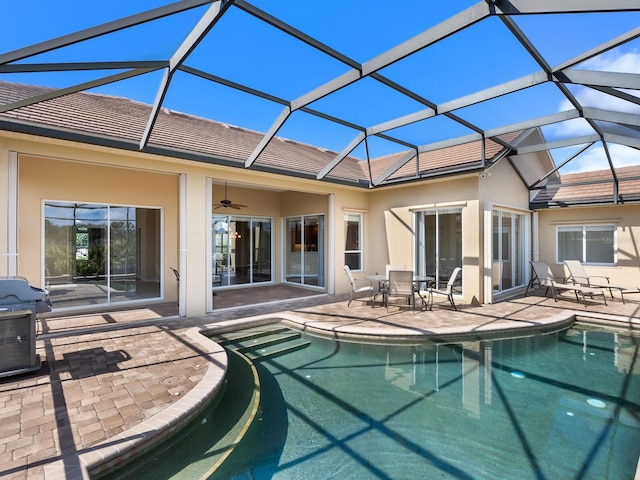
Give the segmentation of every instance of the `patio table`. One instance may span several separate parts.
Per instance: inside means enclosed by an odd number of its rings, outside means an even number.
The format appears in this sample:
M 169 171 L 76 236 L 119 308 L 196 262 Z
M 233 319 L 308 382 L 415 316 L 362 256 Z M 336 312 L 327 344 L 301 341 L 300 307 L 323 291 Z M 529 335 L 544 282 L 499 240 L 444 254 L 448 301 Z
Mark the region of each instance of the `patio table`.
M 372 274 L 365 277 L 368 280 L 373 284 L 374 282 L 378 282 L 378 289 L 373 298 L 372 305 L 373 306 L 377 297 L 386 284 L 388 280 L 387 276 L 383 274 Z M 414 289 L 415 293 L 417 293 L 421 300 L 423 305 L 426 305 L 426 301 L 420 293 L 420 284 L 430 282 L 434 280 L 434 276 L 422 275 L 414 275 L 413 278 Z

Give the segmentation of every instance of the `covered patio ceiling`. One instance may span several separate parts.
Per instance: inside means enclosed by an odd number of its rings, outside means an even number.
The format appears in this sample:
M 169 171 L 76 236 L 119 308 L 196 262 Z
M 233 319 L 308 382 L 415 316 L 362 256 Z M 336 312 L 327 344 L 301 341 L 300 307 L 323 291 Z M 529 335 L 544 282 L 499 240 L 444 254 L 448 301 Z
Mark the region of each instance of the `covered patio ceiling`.
M 410 0 L 396 4 L 374 0 L 354 0 L 336 3 L 254 0 L 184 0 L 173 3 L 166 0 L 113 1 L 92 8 L 77 0 L 65 2 L 13 2 L 6 6 L 6 28 L 0 38 L 0 80 L 55 88 L 45 94 L 15 99 L 0 105 L 0 115 L 82 91 L 119 96 L 151 105 L 143 133 L 138 138 L 139 151 L 150 150 L 150 139 L 162 110 L 177 111 L 259 132 L 261 137 L 240 168 L 260 168 L 265 150 L 278 136 L 335 153 L 312 174 L 319 180 L 332 181 L 332 173 L 346 158 L 368 163 L 358 184 L 369 188 L 422 178 L 431 151 L 474 143 L 481 144 L 479 170 L 506 157 L 514 164 L 533 152 L 548 151 L 556 164 L 540 178 L 523 179 L 531 190 L 542 188 L 554 176 L 606 170 L 607 174 L 588 177 L 580 183 L 611 182 L 616 204 L 621 180 L 639 184 L 640 168 L 640 3 L 636 0 L 504 0 L 431 2 Z M 537 128 L 544 134 L 541 143 L 519 143 L 523 136 L 517 133 Z M 492 158 L 485 154 L 488 143 L 505 147 Z M 392 159 L 383 169 L 370 166 L 381 158 Z M 2 128 L 10 128 L 11 120 L 6 118 Z

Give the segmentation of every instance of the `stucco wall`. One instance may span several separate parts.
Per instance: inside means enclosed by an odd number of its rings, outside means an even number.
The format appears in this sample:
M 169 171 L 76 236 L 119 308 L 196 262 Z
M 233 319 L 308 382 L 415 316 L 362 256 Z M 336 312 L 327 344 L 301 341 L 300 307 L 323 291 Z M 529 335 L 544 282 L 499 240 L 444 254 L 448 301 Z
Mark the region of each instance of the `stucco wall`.
M 469 302 L 479 300 L 481 295 L 481 229 L 480 208 L 478 198 L 478 175 L 470 175 L 463 178 L 427 182 L 411 185 L 375 190 L 370 194 L 369 211 L 370 223 L 368 232 L 367 263 L 370 272 L 385 272 L 385 264 L 404 265 L 409 269 L 414 269 L 415 247 L 415 230 L 414 211 L 455 206 L 462 208 L 463 237 L 462 241 L 463 255 L 463 284 L 464 300 Z
M 163 234 L 166 252 L 177 252 L 177 238 L 175 228 L 166 228 L 177 223 L 178 180 L 176 175 L 156 173 L 131 169 L 125 169 L 26 155 L 19 155 L 19 189 L 18 268 L 21 275 L 27 278 L 34 284 L 41 284 L 43 240 L 42 225 L 42 204 L 43 200 L 86 202 L 161 208 L 164 214 L 164 228 Z M 177 260 L 173 254 L 170 258 L 175 264 Z
M 220 209 L 211 211 L 215 214 L 259 215 L 274 218 L 275 242 L 275 282 L 281 279 L 281 220 L 283 216 L 316 213 L 325 215 L 328 245 L 333 245 L 332 255 L 327 254 L 327 291 L 348 292 L 349 285 L 342 271 L 344 260 L 344 226 L 343 213 L 355 209 L 365 214 L 365 229 L 368 224 L 368 191 L 346 186 L 320 183 L 316 181 L 155 156 L 145 153 L 124 151 L 8 132 L 0 132 L 0 188 L 7 193 L 10 151 L 18 152 L 20 169 L 19 176 L 19 241 L 20 263 L 17 274 L 26 276 L 35 285 L 41 285 L 42 199 L 79 201 L 157 207 L 164 208 L 164 250 L 165 300 L 176 300 L 178 291 L 168 266 L 178 266 L 181 248 L 185 253 L 187 274 L 182 283 L 190 282 L 186 292 L 187 314 L 203 314 L 207 289 L 205 256 L 207 227 L 205 202 L 207 178 L 213 178 L 214 184 L 210 199 L 214 205 L 224 198 L 224 185 L 216 182 L 228 181 L 227 197 L 248 207 L 239 210 Z M 180 174 L 184 174 L 186 189 L 186 245 L 179 245 L 179 194 Z M 5 193 L 0 200 L 0 252 L 8 252 L 8 229 L 9 207 Z M 7 254 L 0 257 L 0 272 L 4 275 L 8 270 Z M 335 271 L 335 285 L 329 274 Z M 334 214 L 329 213 L 330 204 L 334 206 Z
M 557 225 L 602 224 L 616 224 L 618 266 L 585 266 L 586 272 L 591 275 L 602 275 L 611 277 L 611 283 L 634 286 L 640 286 L 640 220 L 640 207 L 636 205 L 619 205 L 617 206 L 605 206 L 583 207 L 541 210 L 539 214 L 539 233 L 540 237 L 539 260 L 547 262 L 557 277 L 562 277 L 568 274 L 564 265 L 556 263 L 556 229 Z

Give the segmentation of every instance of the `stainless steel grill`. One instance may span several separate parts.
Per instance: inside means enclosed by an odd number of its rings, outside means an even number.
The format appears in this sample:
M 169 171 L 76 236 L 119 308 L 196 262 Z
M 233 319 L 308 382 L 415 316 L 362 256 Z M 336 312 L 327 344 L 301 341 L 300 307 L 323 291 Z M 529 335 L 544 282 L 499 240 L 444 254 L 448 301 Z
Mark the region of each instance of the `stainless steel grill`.
M 36 331 L 36 314 L 51 311 L 51 303 L 47 291 L 30 285 L 26 279 L 19 277 L 5 277 L 0 279 L 0 377 L 23 373 L 39 369 L 41 365 L 39 355 L 35 354 Z

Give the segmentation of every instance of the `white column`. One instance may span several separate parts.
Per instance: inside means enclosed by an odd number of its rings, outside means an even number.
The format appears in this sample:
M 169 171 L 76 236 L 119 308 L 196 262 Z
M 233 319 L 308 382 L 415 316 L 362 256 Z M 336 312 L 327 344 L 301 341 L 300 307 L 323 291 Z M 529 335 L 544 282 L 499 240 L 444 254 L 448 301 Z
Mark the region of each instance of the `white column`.
M 207 208 L 207 178 L 204 174 L 188 173 L 184 187 L 184 219 L 181 223 L 184 229 L 184 240 L 181 244 L 181 257 L 184 256 L 184 262 L 180 264 L 186 274 L 181 276 L 181 298 L 184 298 L 185 316 L 200 316 L 206 314 L 207 299 L 211 294 L 211 276 L 207 276 L 207 250 L 206 246 L 207 240 L 207 228 L 210 224 L 210 217 L 207 221 L 207 211 L 210 211 L 211 207 Z
M 9 151 L 8 165 L 7 206 L 7 267 L 7 275 L 15 277 L 18 273 L 18 222 L 17 218 L 18 214 L 18 153 L 15 151 Z M 40 284 L 44 286 L 44 278 Z M 44 272 L 44 267 L 41 271 Z
M 186 202 L 186 174 L 180 174 L 179 181 L 179 265 L 178 269 L 180 273 L 179 292 L 179 316 L 183 317 L 186 316 L 187 307 L 186 303 L 187 271 L 187 242 L 186 211 L 187 207 Z
M 327 280 L 327 292 L 332 295 L 335 294 L 335 248 L 336 244 L 335 235 L 336 230 L 335 225 L 336 218 L 335 211 L 335 194 L 329 194 L 327 218 L 328 232 L 327 265 L 328 271 L 326 276 Z

